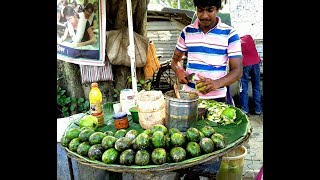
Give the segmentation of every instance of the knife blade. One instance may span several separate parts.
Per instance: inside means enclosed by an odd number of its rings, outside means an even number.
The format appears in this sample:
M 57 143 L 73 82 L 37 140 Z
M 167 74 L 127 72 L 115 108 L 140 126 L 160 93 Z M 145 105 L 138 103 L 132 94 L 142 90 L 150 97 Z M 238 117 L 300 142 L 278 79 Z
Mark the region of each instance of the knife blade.
M 187 81 L 188 81 L 187 85 L 192 88 L 195 89 L 195 84 L 194 79 L 195 73 L 192 73 L 187 76 L 186 77 Z
M 195 74 L 196 73 L 192 73 L 187 76 L 186 77 L 186 78 L 189 82 L 194 80 L 193 79 L 193 78 Z

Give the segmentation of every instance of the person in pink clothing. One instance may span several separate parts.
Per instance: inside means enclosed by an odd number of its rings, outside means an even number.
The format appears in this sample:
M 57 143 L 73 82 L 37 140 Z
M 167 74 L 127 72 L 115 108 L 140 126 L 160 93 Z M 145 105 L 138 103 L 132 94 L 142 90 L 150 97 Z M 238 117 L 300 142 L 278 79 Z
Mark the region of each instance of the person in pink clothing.
M 260 115 L 262 111 L 261 104 L 261 100 L 260 77 L 260 64 L 261 60 L 259 56 L 253 39 L 252 36 L 247 34 L 240 37 L 241 43 L 242 54 L 243 74 L 240 81 L 240 91 L 239 100 L 240 106 L 244 113 L 247 114 L 249 113 L 249 97 L 248 93 L 249 89 L 248 86 L 250 80 L 252 84 L 252 93 L 254 105 L 254 113 L 258 115 Z

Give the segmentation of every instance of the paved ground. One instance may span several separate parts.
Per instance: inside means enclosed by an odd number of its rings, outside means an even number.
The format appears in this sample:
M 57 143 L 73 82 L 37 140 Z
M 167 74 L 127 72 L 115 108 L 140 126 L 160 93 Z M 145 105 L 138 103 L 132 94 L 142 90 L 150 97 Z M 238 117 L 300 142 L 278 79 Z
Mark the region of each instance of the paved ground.
M 244 159 L 243 176 L 242 180 L 254 180 L 263 164 L 263 115 L 251 115 L 251 113 L 248 117 L 250 121 L 253 131 L 251 136 L 249 139 L 248 143 L 243 144 L 247 149 L 247 154 Z M 212 180 L 216 178 L 211 178 L 199 176 L 200 180 Z
M 255 176 L 256 176 L 263 164 L 263 115 L 257 116 L 259 115 L 249 115 L 249 120 L 250 120 L 253 131 L 248 143 L 243 145 L 247 148 L 248 153 L 245 158 L 245 162 L 243 172 L 243 180 L 253 180 Z

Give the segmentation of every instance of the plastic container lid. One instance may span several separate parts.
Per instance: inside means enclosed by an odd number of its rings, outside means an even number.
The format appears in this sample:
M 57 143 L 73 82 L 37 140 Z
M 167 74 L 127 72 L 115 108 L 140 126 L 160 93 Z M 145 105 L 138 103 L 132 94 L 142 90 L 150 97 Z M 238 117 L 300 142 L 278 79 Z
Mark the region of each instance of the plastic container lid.
M 137 112 L 138 112 L 138 111 L 137 107 L 133 107 L 128 110 L 132 113 Z
M 91 87 L 98 87 L 98 83 L 95 82 L 91 84 Z
M 117 112 L 119 113 L 116 113 L 113 115 L 113 119 L 121 119 L 126 117 L 127 115 L 127 113 L 123 112 Z

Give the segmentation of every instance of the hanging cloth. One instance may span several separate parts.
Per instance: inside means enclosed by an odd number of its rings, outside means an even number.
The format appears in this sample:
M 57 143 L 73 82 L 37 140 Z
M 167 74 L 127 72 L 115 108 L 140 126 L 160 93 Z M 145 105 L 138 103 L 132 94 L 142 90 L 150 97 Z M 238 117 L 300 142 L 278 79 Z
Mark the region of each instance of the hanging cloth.
M 111 64 L 109 62 L 107 57 L 106 56 L 105 66 L 100 66 L 82 65 L 78 65 L 80 66 L 81 78 L 82 84 L 85 83 L 89 83 L 101 81 L 113 81 L 113 77 Z
M 160 64 L 156 53 L 156 49 L 154 45 L 153 41 L 149 41 L 149 43 L 147 55 L 147 60 L 146 64 L 143 68 L 145 77 L 145 80 L 147 80 L 153 77 L 154 73 L 160 68 Z

